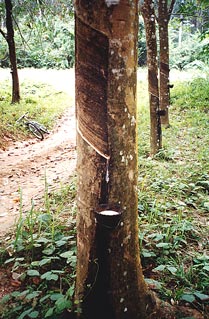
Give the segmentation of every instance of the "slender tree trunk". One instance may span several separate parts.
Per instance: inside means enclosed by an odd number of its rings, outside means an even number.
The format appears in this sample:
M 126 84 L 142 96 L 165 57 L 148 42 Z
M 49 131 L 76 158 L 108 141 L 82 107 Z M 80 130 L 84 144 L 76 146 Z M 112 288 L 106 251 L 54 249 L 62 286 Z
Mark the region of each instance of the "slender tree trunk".
M 169 8 L 168 7 L 167 1 L 159 0 L 158 7 L 158 19 L 159 33 L 160 49 L 159 47 L 160 55 L 160 83 L 159 88 L 160 86 L 160 103 L 161 123 L 167 127 L 169 127 L 169 117 L 170 95 L 170 86 L 169 75 L 170 71 L 169 66 L 169 37 L 168 26 L 170 19 L 176 0 L 171 0 Z
M 96 318 L 103 319 L 128 319 L 147 318 L 149 312 L 153 310 L 151 303 L 152 298 L 147 289 L 143 276 L 139 252 L 137 214 L 137 165 L 136 132 L 136 94 L 137 36 L 138 22 L 137 11 L 138 5 L 136 0 L 99 0 L 95 1 L 77 0 L 75 4 L 76 18 L 76 102 L 77 124 L 77 148 L 78 160 L 77 164 L 78 180 L 77 248 L 77 272 L 76 295 L 81 313 L 81 318 L 90 319 Z
M 182 46 L 182 40 L 183 26 L 183 15 L 180 15 L 180 21 L 179 30 L 178 43 L 178 47 L 181 48 Z
M 147 55 L 148 77 L 148 89 L 149 93 L 150 115 L 150 134 L 151 154 L 152 156 L 156 154 L 162 147 L 162 136 L 160 116 L 159 103 L 158 73 L 157 52 L 156 30 L 155 23 L 155 14 L 152 0 L 144 0 L 142 7 L 141 5 L 141 10 L 145 25 L 146 36 L 147 48 Z
M 6 39 L 8 44 L 9 50 L 9 56 L 11 65 L 12 83 L 12 103 L 15 103 L 20 101 L 20 95 L 19 80 L 17 68 L 16 55 L 16 51 L 14 38 L 14 34 L 12 18 L 12 4 L 11 0 L 5 0 L 6 16 L 6 24 L 7 32 Z
M 169 19 L 168 14 L 167 1 L 161 0 L 159 0 L 158 15 L 159 34 L 160 50 L 160 55 L 159 59 L 160 59 L 159 82 L 160 103 L 161 119 L 161 124 L 166 125 L 164 126 L 169 127 L 169 111 L 170 99 L 169 76 L 169 46 L 168 27 Z

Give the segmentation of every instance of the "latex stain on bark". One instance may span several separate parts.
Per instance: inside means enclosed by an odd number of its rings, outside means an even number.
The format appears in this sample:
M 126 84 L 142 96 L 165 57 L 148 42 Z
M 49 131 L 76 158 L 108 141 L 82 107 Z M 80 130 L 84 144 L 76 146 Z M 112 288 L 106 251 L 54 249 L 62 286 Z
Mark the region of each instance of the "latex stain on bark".
M 107 88 L 108 66 L 108 57 L 109 45 L 108 38 L 98 31 L 88 26 L 79 19 L 76 19 L 77 29 L 77 43 L 76 52 L 77 50 L 79 64 L 76 69 L 76 81 L 77 91 L 79 95 L 79 101 L 76 106 L 77 120 L 77 127 L 78 131 L 86 142 L 90 145 L 101 155 L 106 158 L 109 158 L 108 143 L 107 120 Z

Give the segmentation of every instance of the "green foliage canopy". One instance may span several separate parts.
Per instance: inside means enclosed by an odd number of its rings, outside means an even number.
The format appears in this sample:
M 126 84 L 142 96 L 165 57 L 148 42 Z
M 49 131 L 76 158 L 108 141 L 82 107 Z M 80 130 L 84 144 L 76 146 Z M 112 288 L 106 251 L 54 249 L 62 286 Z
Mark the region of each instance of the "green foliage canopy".
M 72 67 L 74 63 L 74 31 L 73 8 L 72 1 L 40 0 L 35 1 L 21 0 L 15 0 L 13 3 L 13 16 L 15 32 L 15 38 L 17 50 L 18 67 L 34 67 L 39 68 L 43 67 L 50 68 L 65 68 Z M 5 39 L 1 36 L 0 41 L 0 53 L 1 67 L 8 67 L 9 63 L 7 45 Z M 5 16 L 4 1 L 0 1 L 0 12 L 1 30 L 6 34 L 5 25 Z

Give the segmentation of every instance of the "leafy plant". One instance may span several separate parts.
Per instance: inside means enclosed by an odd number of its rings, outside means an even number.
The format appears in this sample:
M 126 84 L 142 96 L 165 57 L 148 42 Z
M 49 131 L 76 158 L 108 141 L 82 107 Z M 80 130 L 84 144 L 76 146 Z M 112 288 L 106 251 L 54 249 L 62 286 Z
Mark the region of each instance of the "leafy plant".
M 147 104 L 148 98 L 145 94 L 147 84 L 139 79 L 138 91 L 139 101 L 139 162 L 138 194 L 139 200 L 139 224 L 140 228 L 139 237 L 144 274 L 149 287 L 157 291 L 161 298 L 175 305 L 189 304 L 207 315 L 209 266 L 208 233 L 206 226 L 208 222 L 209 199 L 208 135 L 208 114 L 202 111 L 208 105 L 206 99 L 201 100 L 201 88 L 203 82 L 199 81 L 188 94 L 187 98 L 192 100 L 192 95 L 196 94 L 196 99 L 203 101 L 195 106 L 188 104 L 186 110 L 181 108 L 177 99 L 183 97 L 187 84 L 175 85 L 179 93 L 174 92 L 175 102 L 170 111 L 171 127 L 163 131 L 165 146 L 160 155 L 152 159 L 149 156 L 149 112 Z M 46 178 L 45 205 L 40 211 L 29 211 L 26 219 L 19 218 L 20 227 L 11 243 L 1 252 L 1 262 L 6 261 L 6 266 L 20 283 L 19 289 L 4 297 L 2 301 L 3 307 L 3 318 L 19 317 L 54 318 L 65 308 L 72 309 L 74 287 L 76 255 L 75 240 L 75 200 L 76 190 L 75 179 L 67 186 L 61 185 L 60 192 L 53 194 L 48 193 Z M 145 70 L 140 70 L 142 77 Z
M 149 120 L 149 112 L 148 107 L 140 101 L 139 108 L 139 171 L 138 190 L 139 204 L 138 208 L 140 229 L 139 240 L 144 274 L 150 287 L 158 292 L 162 298 L 175 304 L 182 304 L 189 303 L 197 309 L 207 314 L 207 305 L 209 298 L 208 292 L 209 280 L 208 271 L 209 267 L 208 256 L 208 231 L 205 226 L 208 222 L 208 209 L 209 195 L 208 182 L 209 178 L 208 171 L 208 138 L 209 134 L 207 110 L 209 106 L 207 97 L 208 87 L 208 81 L 204 78 L 204 74 L 200 74 L 202 78 L 187 82 L 175 83 L 172 93 L 172 106 L 170 110 L 171 128 L 163 130 L 164 147 L 158 155 L 152 160 L 149 156 Z M 144 94 L 143 81 L 138 88 L 139 100 Z
M 68 187 L 61 187 L 60 193 L 55 193 L 49 194 L 45 211 L 35 211 L 33 207 L 24 217 L 21 213 L 18 223 L 16 235 L 14 238 L 5 248 L 10 258 L 4 255 L 5 261 L 5 267 L 10 268 L 11 276 L 15 279 L 19 289 L 10 293 L 2 298 L 0 312 L 2 318 L 10 318 L 14 317 L 19 319 L 26 318 L 55 318 L 66 309 L 71 309 L 73 306 L 74 284 L 76 259 L 76 249 L 74 223 L 74 211 L 68 206 L 68 215 L 72 216 L 71 227 L 63 227 L 62 221 L 65 217 L 66 211 L 63 213 L 63 203 L 67 197 L 70 204 L 74 199 L 75 194 L 74 178 Z M 58 212 L 52 220 L 54 207 Z
M 51 68 L 64 69 L 73 67 L 74 63 L 74 20 L 73 15 L 72 2 L 68 0 L 68 3 L 58 2 L 49 1 L 45 4 L 39 2 L 31 4 L 31 1 L 25 1 L 20 4 L 16 4 L 13 8 L 13 14 L 15 34 L 16 50 L 17 56 L 18 68 L 28 67 L 43 68 Z M 0 40 L 0 67 L 9 67 L 9 59 L 8 48 L 5 40 L 1 35 Z M 1 4 L 1 20 L 4 21 L 5 13 Z M 2 31 L 4 31 L 4 23 L 2 23 Z
M 204 120 L 199 116 L 198 115 L 198 110 L 202 109 L 202 111 L 207 113 L 209 109 L 209 101 L 208 97 L 209 93 L 209 82 L 207 79 L 203 78 L 196 78 L 184 84 L 183 89 L 181 83 L 177 83 L 173 89 L 172 91 L 171 98 L 172 104 L 179 108 L 180 112 L 181 111 L 189 109 L 191 113 L 192 111 L 194 116 L 194 120 L 197 119 L 201 121 Z

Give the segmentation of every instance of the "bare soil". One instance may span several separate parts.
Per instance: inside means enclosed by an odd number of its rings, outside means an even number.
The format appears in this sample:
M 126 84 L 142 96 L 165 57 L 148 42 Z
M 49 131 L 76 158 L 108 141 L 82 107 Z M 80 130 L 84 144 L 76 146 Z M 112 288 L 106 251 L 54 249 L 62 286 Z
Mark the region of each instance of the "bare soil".
M 7 150 L 0 150 L 0 237 L 8 232 L 10 227 L 14 225 L 19 216 L 20 208 L 21 204 L 23 213 L 29 210 L 33 201 L 35 206 L 39 206 L 43 201 L 43 197 L 45 189 L 45 180 L 47 183 L 49 190 L 54 190 L 58 189 L 68 181 L 70 176 L 74 173 L 76 160 L 75 125 L 74 106 L 72 106 L 66 112 L 56 125 L 52 132 L 42 141 L 35 139 L 19 142 L 11 143 Z M 67 92 L 69 95 L 74 96 L 74 74 L 73 70 L 58 71 L 54 70 L 20 70 L 20 80 L 33 79 L 53 85 L 57 89 Z M 9 76 L 9 71 L 4 70 L 0 80 Z

